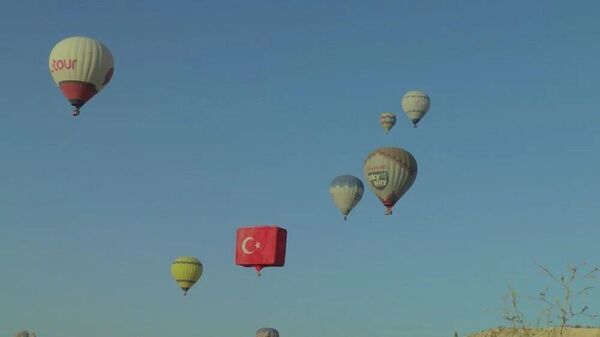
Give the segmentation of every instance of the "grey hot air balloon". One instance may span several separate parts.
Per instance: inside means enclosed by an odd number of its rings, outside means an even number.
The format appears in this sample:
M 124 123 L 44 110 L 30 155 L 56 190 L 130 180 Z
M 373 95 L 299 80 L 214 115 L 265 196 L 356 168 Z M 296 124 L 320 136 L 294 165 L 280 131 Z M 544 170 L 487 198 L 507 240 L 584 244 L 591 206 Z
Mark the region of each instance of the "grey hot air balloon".
M 279 333 L 276 329 L 272 328 L 261 328 L 256 331 L 256 337 L 279 337 Z
M 386 134 L 392 129 L 396 122 L 396 116 L 394 113 L 390 112 L 382 112 L 380 116 L 380 124 Z
M 413 122 L 414 127 L 417 127 L 417 123 L 421 120 L 428 111 L 430 107 L 430 98 L 425 92 L 417 90 L 413 90 L 406 93 L 403 97 L 401 103 L 403 109 L 408 118 Z
M 333 179 L 329 189 L 330 195 L 338 209 L 339 209 L 344 216 L 344 220 L 346 220 L 349 213 L 358 203 L 362 198 L 364 191 L 364 186 L 361 180 L 355 176 L 347 175 L 342 175 Z
M 407 151 L 401 148 L 389 147 L 385 147 L 377 149 L 370 153 L 364 163 L 363 167 L 364 175 L 371 189 L 387 209 L 385 213 L 387 215 L 392 214 L 392 208 L 401 197 L 405 194 L 415 181 L 417 173 L 417 163 L 414 157 Z

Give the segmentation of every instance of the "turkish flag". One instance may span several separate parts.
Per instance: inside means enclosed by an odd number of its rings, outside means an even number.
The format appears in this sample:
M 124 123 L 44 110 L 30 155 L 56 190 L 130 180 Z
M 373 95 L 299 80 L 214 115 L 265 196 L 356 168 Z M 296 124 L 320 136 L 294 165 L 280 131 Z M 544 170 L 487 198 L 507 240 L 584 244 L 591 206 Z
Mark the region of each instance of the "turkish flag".
M 235 264 L 248 267 L 254 266 L 258 272 L 264 267 L 275 266 L 284 266 L 285 260 L 287 233 L 286 229 L 275 226 L 259 226 L 255 227 L 243 227 L 237 229 Z

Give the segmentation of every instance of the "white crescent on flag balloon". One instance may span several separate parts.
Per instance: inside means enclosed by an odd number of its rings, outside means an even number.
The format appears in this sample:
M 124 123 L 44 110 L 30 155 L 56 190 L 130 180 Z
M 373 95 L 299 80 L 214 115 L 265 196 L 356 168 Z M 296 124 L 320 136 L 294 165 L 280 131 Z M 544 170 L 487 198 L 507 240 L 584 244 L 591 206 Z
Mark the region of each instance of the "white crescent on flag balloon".
M 248 250 L 247 248 L 247 244 L 250 240 L 254 240 L 254 238 L 250 236 L 250 237 L 245 238 L 242 242 L 241 247 L 244 254 L 250 254 L 254 253 L 254 250 Z

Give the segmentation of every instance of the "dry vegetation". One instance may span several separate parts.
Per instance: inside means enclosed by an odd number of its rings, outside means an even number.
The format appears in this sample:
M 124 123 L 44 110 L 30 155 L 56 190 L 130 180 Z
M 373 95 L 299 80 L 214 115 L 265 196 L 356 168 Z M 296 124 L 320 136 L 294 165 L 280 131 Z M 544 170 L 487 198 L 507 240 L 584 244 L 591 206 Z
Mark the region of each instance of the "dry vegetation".
M 600 337 L 600 328 L 590 327 L 564 327 L 561 335 L 561 327 L 547 328 L 530 328 L 526 331 L 521 328 L 503 328 L 495 328 L 470 335 L 470 337 L 546 337 Z
M 588 295 L 594 287 L 587 285 L 576 287 L 579 281 L 592 279 L 600 269 L 595 267 L 586 272 L 582 270 L 583 266 L 569 265 L 567 274 L 556 276 L 546 267 L 537 265 L 541 270 L 559 288 L 558 295 L 552 296 L 548 287 L 542 290 L 535 296 L 526 298 L 541 303 L 543 308 L 537 318 L 537 324 L 528 323 L 520 306 L 520 297 L 515 289 L 509 286 L 508 293 L 505 297 L 506 305 L 503 314 L 503 318 L 511 327 L 500 327 L 486 330 L 470 335 L 470 337 L 600 337 L 600 327 L 570 325 L 573 319 L 581 316 L 593 320 L 599 316 L 590 313 L 589 306 L 579 298 Z M 539 322 L 544 321 L 543 325 Z

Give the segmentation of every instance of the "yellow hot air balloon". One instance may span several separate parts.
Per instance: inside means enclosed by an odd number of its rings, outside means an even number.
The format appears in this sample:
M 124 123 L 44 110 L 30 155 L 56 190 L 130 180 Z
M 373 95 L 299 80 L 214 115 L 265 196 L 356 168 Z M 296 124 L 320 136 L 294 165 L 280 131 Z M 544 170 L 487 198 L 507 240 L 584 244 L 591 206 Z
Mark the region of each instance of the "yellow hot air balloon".
M 421 120 L 428 111 L 430 107 L 430 98 L 425 92 L 417 90 L 413 90 L 406 93 L 403 97 L 401 103 L 403 109 L 405 113 L 408 117 L 413 123 L 414 127 L 417 127 L 417 123 Z
M 106 86 L 112 77 L 114 69 L 114 64 L 113 57 L 108 48 L 98 41 L 90 38 L 77 36 L 64 39 L 56 44 L 50 53 L 49 62 L 49 67 L 51 75 L 54 81 L 74 108 L 73 112 L 73 116 L 79 115 L 80 108 L 89 100 Z
M 405 194 L 415 181 L 417 173 L 417 163 L 414 157 L 407 151 L 400 148 L 388 147 L 379 148 L 369 154 L 363 165 L 364 175 L 371 189 L 387 209 L 385 213 L 387 215 L 392 214 L 392 209 L 396 202 Z
M 176 258 L 172 263 L 171 266 L 171 275 L 178 285 L 184 292 L 184 295 L 186 295 L 188 290 L 198 281 L 202 274 L 203 270 L 203 266 L 201 262 L 197 259 L 191 256 L 184 256 Z

